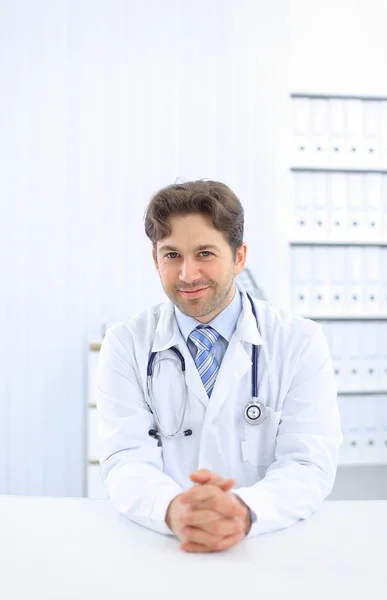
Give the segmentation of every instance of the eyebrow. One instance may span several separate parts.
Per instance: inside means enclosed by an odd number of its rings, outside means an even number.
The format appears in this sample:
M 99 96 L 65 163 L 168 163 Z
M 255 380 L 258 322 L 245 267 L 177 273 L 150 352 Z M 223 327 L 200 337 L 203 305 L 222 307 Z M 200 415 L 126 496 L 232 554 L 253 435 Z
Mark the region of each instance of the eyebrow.
M 220 252 L 220 250 L 217 246 L 209 244 L 204 244 L 206 245 L 201 245 L 196 247 L 195 250 L 197 252 L 208 250 L 213 250 L 216 252 Z M 162 245 L 159 249 L 160 252 L 168 251 L 171 252 L 178 252 L 178 250 L 174 247 L 170 245 Z

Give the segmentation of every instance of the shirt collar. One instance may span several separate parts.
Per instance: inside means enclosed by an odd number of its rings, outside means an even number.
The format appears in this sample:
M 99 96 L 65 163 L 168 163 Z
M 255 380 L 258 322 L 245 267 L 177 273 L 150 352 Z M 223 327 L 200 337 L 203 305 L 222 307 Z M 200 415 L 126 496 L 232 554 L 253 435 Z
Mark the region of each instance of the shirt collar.
M 237 325 L 238 319 L 242 310 L 242 301 L 239 289 L 235 285 L 235 293 L 233 299 L 228 306 L 224 309 L 211 321 L 207 325 L 211 326 L 214 329 L 229 343 Z M 190 333 L 198 326 L 203 324 L 196 320 L 195 318 L 188 316 L 181 312 L 179 308 L 175 305 L 175 316 L 180 331 L 185 341 L 187 342 Z

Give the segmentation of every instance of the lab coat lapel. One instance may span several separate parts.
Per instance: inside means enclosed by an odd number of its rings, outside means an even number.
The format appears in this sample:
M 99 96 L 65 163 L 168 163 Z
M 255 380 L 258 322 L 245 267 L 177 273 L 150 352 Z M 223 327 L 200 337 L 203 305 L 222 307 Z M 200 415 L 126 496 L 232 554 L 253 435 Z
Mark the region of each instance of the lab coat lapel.
M 208 404 L 208 397 L 193 359 L 188 347 L 180 332 L 175 316 L 173 303 L 169 301 L 161 305 L 160 314 L 156 328 L 154 340 L 151 352 L 161 352 L 175 345 L 180 350 L 185 360 L 186 372 L 185 376 L 186 382 L 189 392 L 195 395 L 206 408 Z
M 243 376 L 247 373 L 251 366 L 251 359 L 249 355 L 246 351 L 241 342 L 233 337 L 225 354 L 216 380 L 208 407 L 207 414 L 208 420 L 213 420 L 219 412 L 223 404 L 231 394 L 235 394 L 236 388 Z
M 215 384 L 208 407 L 207 416 L 208 420 L 213 420 L 219 412 L 223 404 L 231 393 L 235 395 L 238 384 L 241 380 L 251 368 L 252 364 L 252 344 L 262 345 L 262 338 L 258 330 L 257 323 L 251 308 L 250 302 L 245 292 L 242 292 L 242 311 L 238 321 L 237 328 L 230 342 L 222 362 Z

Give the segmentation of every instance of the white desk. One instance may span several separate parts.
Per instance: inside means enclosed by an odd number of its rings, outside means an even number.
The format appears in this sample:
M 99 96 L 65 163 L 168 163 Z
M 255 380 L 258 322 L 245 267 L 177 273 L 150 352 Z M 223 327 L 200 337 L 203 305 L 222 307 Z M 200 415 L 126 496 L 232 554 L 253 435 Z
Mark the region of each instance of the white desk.
M 176 538 L 154 533 L 134 524 L 115 512 L 108 500 L 75 499 L 0 496 L 0 600 L 126 600 L 159 599 L 164 600 L 249 599 L 334 600 L 347 599 L 378 600 L 387 598 L 387 502 L 326 502 L 315 516 L 288 529 L 247 540 L 227 552 L 203 555 L 180 552 Z

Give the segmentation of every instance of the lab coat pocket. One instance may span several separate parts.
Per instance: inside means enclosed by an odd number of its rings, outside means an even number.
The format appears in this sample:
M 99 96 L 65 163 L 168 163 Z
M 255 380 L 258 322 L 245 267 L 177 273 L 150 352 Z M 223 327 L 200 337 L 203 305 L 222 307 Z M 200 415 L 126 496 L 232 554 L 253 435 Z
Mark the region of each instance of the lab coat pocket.
M 266 407 L 267 413 L 266 419 L 260 424 L 256 425 L 251 425 L 246 422 L 244 425 L 245 439 L 241 443 L 243 460 L 256 466 L 265 465 L 270 465 L 275 459 L 275 453 L 276 439 L 282 411 L 274 411 L 270 407 Z

